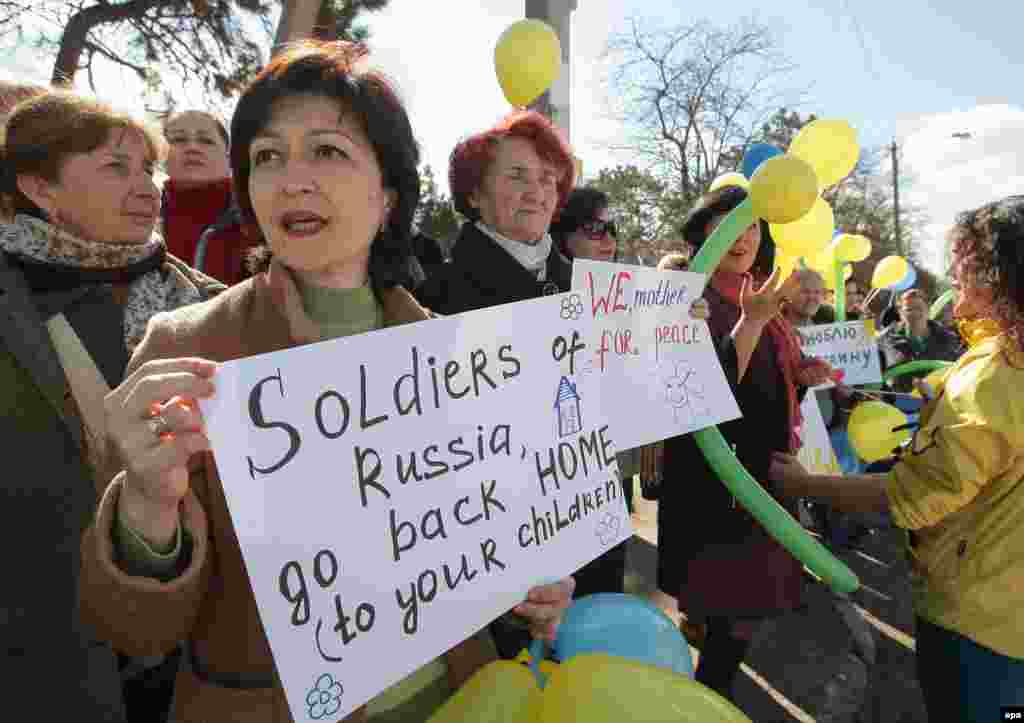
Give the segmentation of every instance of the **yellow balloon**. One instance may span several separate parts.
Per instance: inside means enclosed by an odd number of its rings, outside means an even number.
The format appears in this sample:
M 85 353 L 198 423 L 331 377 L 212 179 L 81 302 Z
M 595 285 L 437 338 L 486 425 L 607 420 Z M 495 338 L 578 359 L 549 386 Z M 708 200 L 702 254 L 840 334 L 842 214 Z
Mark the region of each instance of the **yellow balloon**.
M 545 92 L 558 77 L 561 66 L 561 49 L 557 34 L 547 23 L 536 19 L 524 19 L 511 24 L 500 36 L 496 46 L 494 59 L 497 78 L 506 98 L 513 106 L 524 107 Z
M 873 288 L 885 288 L 898 283 L 905 277 L 909 268 L 908 262 L 902 257 L 898 256 L 889 256 L 881 260 L 876 266 L 873 273 L 871 283 Z
M 787 152 L 808 162 L 814 169 L 821 188 L 832 186 L 847 176 L 854 168 L 860 152 L 856 131 L 847 121 L 819 119 L 805 125 L 793 140 Z
M 530 723 L 620 723 L 624 721 L 643 721 L 647 723 L 750 723 L 749 718 L 717 693 L 684 675 L 677 674 L 670 670 L 604 654 L 581 654 L 562 664 L 549 681 L 541 697 L 537 715 Z
M 809 212 L 795 221 L 783 224 L 769 224 L 771 235 L 777 246 L 790 255 L 812 257 L 828 248 L 834 226 L 834 216 L 831 206 L 822 197 L 817 199 Z
M 709 193 L 724 187 L 732 186 L 741 188 L 745 190 L 749 190 L 749 180 L 741 173 L 733 172 L 729 172 L 719 176 L 713 181 L 708 190 Z
M 798 260 L 798 258 L 787 255 L 781 252 L 777 252 L 775 259 L 775 265 L 780 271 L 781 278 L 785 279 L 795 270 Z
M 871 253 L 872 245 L 870 239 L 862 235 L 842 233 L 833 242 L 835 257 L 842 261 L 854 263 L 865 260 Z
M 750 181 L 749 191 L 754 215 L 771 223 L 782 224 L 794 222 L 809 212 L 818 197 L 818 182 L 814 170 L 810 165 L 798 158 L 784 153 L 764 161 L 757 169 Z
M 532 672 L 522 663 L 507 661 L 495 661 L 479 670 L 442 706 L 428 719 L 428 723 L 462 723 L 469 720 L 478 723 L 521 723 L 527 719 L 526 714 L 535 708 L 541 691 Z
M 805 262 L 808 267 L 823 274 L 831 274 L 835 263 L 834 248 L 830 245 L 809 257 L 805 257 Z
M 848 421 L 848 435 L 851 446 L 856 454 L 866 462 L 874 462 L 891 457 L 895 449 L 911 438 L 911 430 L 892 431 L 897 427 L 906 425 L 908 421 L 904 413 L 895 407 L 886 403 L 872 400 L 860 403 L 853 410 Z

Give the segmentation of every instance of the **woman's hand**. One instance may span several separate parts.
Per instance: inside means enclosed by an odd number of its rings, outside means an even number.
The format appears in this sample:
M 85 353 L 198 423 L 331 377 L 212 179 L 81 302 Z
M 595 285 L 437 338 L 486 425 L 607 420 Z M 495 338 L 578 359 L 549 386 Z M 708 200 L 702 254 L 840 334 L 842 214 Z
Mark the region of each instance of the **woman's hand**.
M 761 287 L 755 291 L 750 288 L 751 284 L 748 278 L 744 280 L 740 295 L 740 305 L 743 316 L 751 321 L 762 324 L 766 323 L 779 314 L 781 310 L 783 302 L 794 298 L 801 285 L 798 275 L 792 274 L 783 282 L 779 283 L 780 269 L 776 268 L 771 275 Z
M 694 300 L 689 309 L 690 318 L 697 320 L 707 320 L 710 316 L 710 307 L 707 301 L 702 297 Z
M 778 484 L 779 492 L 785 497 L 800 497 L 803 484 L 810 475 L 795 456 L 779 452 L 773 452 L 769 472 L 769 477 Z
M 165 546 L 173 540 L 178 524 L 178 505 L 189 489 L 188 460 L 192 455 L 210 449 L 196 399 L 210 397 L 214 392 L 212 377 L 216 369 L 216 363 L 196 358 L 147 361 L 104 399 L 108 443 L 127 472 L 118 505 L 119 518 L 153 545 Z
M 575 580 L 570 576 L 555 583 L 534 587 L 529 591 L 526 601 L 512 609 L 514 613 L 526 619 L 533 637 L 553 642 L 557 635 L 557 628 L 563 614 L 572 602 L 572 595 L 575 588 Z
M 806 361 L 796 373 L 796 381 L 798 385 L 808 387 L 814 387 L 825 383 L 832 380 L 834 371 L 830 364 L 823 359 L 813 358 Z

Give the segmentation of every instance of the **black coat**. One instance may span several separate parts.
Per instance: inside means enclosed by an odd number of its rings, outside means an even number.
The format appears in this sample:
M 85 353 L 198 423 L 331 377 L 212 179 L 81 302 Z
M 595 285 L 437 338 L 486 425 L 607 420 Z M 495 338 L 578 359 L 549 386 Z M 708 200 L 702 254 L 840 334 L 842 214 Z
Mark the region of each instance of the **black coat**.
M 666 440 L 663 484 L 658 510 L 658 587 L 679 599 L 681 608 L 692 613 L 758 617 L 793 608 L 800 603 L 801 565 L 776 543 L 734 499 L 706 461 L 691 434 Z M 768 473 L 772 452 L 789 449 L 790 412 L 783 376 L 777 364 L 775 342 L 766 330 L 755 348 L 743 381 L 737 385 L 737 354 L 729 334 L 739 318 L 739 309 L 710 287 L 703 294 L 710 307 L 709 325 L 727 379 L 743 416 L 718 426 L 743 465 L 771 494 L 772 488 Z M 699 576 L 688 579 L 688 570 L 693 560 L 704 566 Z M 777 498 L 792 515 L 796 510 L 795 503 Z M 729 608 L 719 603 L 723 598 L 729 601 Z M 708 569 L 715 570 L 713 577 L 705 574 Z
M 82 339 L 97 340 L 114 354 L 95 355 L 96 345 L 89 349 L 108 382 L 119 382 L 129 355 L 123 345 L 122 312 L 108 295 L 80 290 L 32 296 L 20 271 L 0 258 L 0 432 L 6 461 L 0 489 L 0 552 L 5 581 L 0 588 L 0 678 L 3 682 L 6 709 L 34 718 L 68 718 L 91 722 L 125 721 L 115 653 L 81 626 L 77 612 L 81 536 L 96 507 L 97 494 L 91 472 L 82 457 L 82 423 L 73 404 L 68 403 L 69 392 L 64 373 L 41 317 L 40 306 L 49 306 L 45 313 L 63 312 Z
M 553 246 L 547 261 L 546 281 L 540 282 L 513 257 L 472 223 L 467 222 L 463 226 L 452 250 L 452 261 L 438 268 L 415 292 L 418 301 L 438 314 L 449 315 L 568 291 L 571 283 L 571 263 Z

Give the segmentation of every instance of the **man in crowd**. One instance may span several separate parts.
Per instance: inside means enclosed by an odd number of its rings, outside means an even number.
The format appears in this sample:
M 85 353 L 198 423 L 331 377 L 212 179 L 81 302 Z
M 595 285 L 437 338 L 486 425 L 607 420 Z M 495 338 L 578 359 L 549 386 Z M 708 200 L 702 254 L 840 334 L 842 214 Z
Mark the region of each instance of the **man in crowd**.
M 910 289 L 900 296 L 896 306 L 899 316 L 899 321 L 883 329 L 877 337 L 883 370 L 912 361 L 923 360 L 956 361 L 963 352 L 963 344 L 957 335 L 937 322 L 929 319 L 929 302 L 920 289 Z M 889 385 L 895 391 L 907 393 L 913 391 L 913 378 L 924 376 L 926 372 L 918 375 L 904 375 L 890 381 Z

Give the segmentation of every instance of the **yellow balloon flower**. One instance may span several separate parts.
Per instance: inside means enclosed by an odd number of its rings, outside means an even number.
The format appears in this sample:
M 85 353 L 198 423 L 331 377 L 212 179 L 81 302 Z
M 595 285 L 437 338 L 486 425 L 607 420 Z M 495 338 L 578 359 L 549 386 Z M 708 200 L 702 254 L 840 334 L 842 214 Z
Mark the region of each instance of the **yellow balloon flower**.
M 620 723 L 624 721 L 643 721 L 647 723 L 678 723 L 682 721 L 700 721 L 704 723 L 749 723 L 749 718 L 717 693 L 684 675 L 662 668 L 604 654 L 594 653 L 579 655 L 560 665 L 545 687 L 536 716 L 530 723 Z
M 561 49 L 557 33 L 546 23 L 536 19 L 524 19 L 511 24 L 500 36 L 496 46 L 494 59 L 497 78 L 506 98 L 513 106 L 524 107 L 545 92 L 558 77 L 561 65 Z
M 868 401 L 858 404 L 853 410 L 848 421 L 848 435 L 851 446 L 856 454 L 863 460 L 870 463 L 889 458 L 900 445 L 911 438 L 911 431 L 907 429 L 893 431 L 898 428 L 909 423 L 904 413 L 895 407 L 880 401 Z
M 757 217 L 776 224 L 786 224 L 797 220 L 809 212 L 818 197 L 818 180 L 812 167 L 803 160 L 787 154 L 783 154 L 766 160 L 758 167 L 750 181 L 749 190 L 753 214 Z
M 521 723 L 528 719 L 526 714 L 535 709 L 536 701 L 541 695 L 541 691 L 532 672 L 523 664 L 511 661 L 495 661 L 478 670 L 451 698 L 428 719 L 428 723 L 462 723 L 466 721 L 480 721 L 488 723 Z
M 856 131 L 847 121 L 818 119 L 804 126 L 793 140 L 787 152 L 808 162 L 814 169 L 821 188 L 826 188 L 837 183 L 847 176 L 854 168 L 860 152 Z
M 903 257 L 897 256 L 889 256 L 881 260 L 876 266 L 873 272 L 871 283 L 873 288 L 886 288 L 899 283 L 906 275 L 909 269 L 909 264 Z
M 834 239 L 833 244 L 835 257 L 839 260 L 851 263 L 863 261 L 870 255 L 872 247 L 871 240 L 862 235 L 854 234 L 842 233 Z
M 745 190 L 749 190 L 749 180 L 741 173 L 733 172 L 729 172 L 721 175 L 716 178 L 709 187 L 708 192 L 713 192 L 721 188 L 733 186 L 741 188 Z
M 823 198 L 817 198 L 810 211 L 793 222 L 782 224 L 769 224 L 771 235 L 778 248 L 793 256 L 812 257 L 828 247 L 834 226 L 834 214 L 829 204 Z

